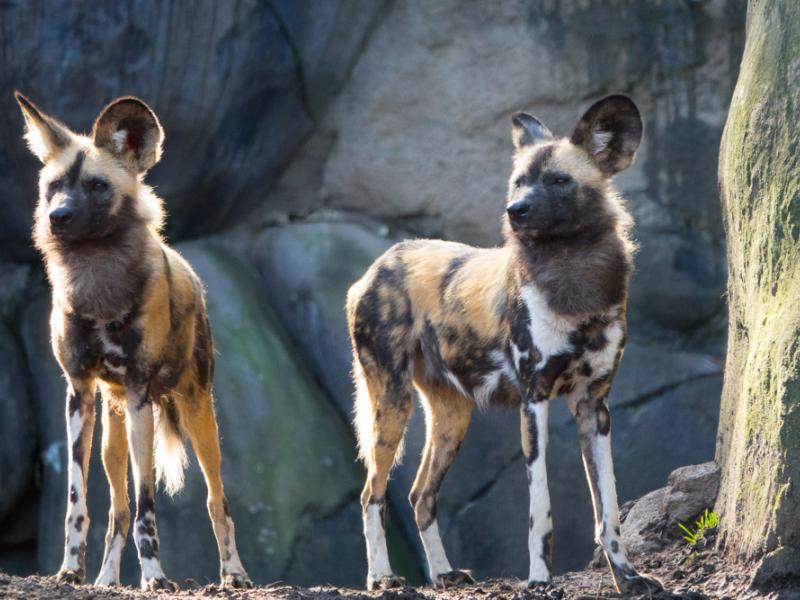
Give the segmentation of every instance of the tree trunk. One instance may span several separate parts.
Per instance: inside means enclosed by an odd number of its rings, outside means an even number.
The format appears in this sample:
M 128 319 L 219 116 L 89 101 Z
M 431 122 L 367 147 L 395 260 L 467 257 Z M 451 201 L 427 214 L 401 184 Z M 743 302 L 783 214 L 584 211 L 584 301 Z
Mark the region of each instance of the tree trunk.
M 729 265 L 729 342 L 716 455 L 723 472 L 717 506 L 725 548 L 744 558 L 762 558 L 756 584 L 782 573 L 800 574 L 800 313 L 800 169 L 798 163 L 800 132 L 800 3 L 795 0 L 752 0 L 749 4 L 745 50 L 721 146 L 719 170 Z

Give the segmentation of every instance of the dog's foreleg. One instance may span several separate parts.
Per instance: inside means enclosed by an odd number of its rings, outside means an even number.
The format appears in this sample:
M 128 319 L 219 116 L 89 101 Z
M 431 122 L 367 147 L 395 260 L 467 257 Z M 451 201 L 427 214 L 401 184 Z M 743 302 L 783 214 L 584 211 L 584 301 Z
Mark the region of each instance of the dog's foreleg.
M 582 455 L 587 478 L 592 497 L 595 519 L 595 535 L 597 543 L 602 546 L 612 572 L 615 583 L 621 592 L 641 591 L 658 591 L 661 587 L 658 582 L 639 575 L 629 560 L 621 536 L 619 512 L 613 465 L 610 434 L 610 416 L 605 395 L 596 399 L 589 396 L 576 396 L 567 398 L 567 403 L 577 422 Z
M 63 561 L 57 577 L 61 582 L 82 583 L 85 577 L 85 550 L 89 521 L 86 498 L 87 492 L 87 478 L 92 442 L 92 436 L 95 420 L 95 385 L 93 381 L 69 381 L 67 397 L 66 415 L 68 438 L 68 497 L 65 527 L 65 545 Z
M 548 440 L 548 402 L 545 398 L 527 401 L 521 408 L 521 428 L 523 452 L 526 459 L 530 500 L 529 523 L 529 570 L 528 585 L 533 586 L 549 582 L 551 577 L 553 528 L 546 468 L 546 452 Z

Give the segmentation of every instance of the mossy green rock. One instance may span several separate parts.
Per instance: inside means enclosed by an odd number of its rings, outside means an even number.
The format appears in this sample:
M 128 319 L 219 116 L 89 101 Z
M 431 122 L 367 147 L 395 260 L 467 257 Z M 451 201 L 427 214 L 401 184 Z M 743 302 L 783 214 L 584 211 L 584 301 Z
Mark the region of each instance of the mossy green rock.
M 729 342 L 716 457 L 723 470 L 717 508 L 720 515 L 720 527 L 728 550 L 753 559 L 770 552 L 757 579 L 795 574 L 800 555 L 800 330 L 800 168 L 798 145 L 800 130 L 800 4 L 793 0 L 750 3 L 745 51 L 722 142 L 719 168 L 727 239 L 729 268 L 728 295 L 730 307 Z
M 302 571 L 304 580 L 315 581 L 314 565 L 303 564 L 303 557 L 295 554 L 296 541 L 313 530 L 318 520 L 331 518 L 356 503 L 361 484 L 361 469 L 355 462 L 354 445 L 349 429 L 315 382 L 309 370 L 305 367 L 245 264 L 229 252 L 207 241 L 179 245 L 179 251 L 189 260 L 206 284 L 208 309 L 218 355 L 214 390 L 223 452 L 223 478 L 237 528 L 238 543 L 244 564 L 255 581 L 263 583 L 284 578 L 290 568 L 294 574 Z M 174 503 L 162 502 L 161 530 L 164 566 L 171 577 L 217 578 L 217 553 L 205 509 L 205 488 L 197 469 L 193 468 L 184 492 Z M 340 567 L 335 571 L 321 564 L 331 583 L 359 584 L 366 571 L 359 522 L 354 519 L 350 528 L 338 528 L 338 554 L 329 558 Z

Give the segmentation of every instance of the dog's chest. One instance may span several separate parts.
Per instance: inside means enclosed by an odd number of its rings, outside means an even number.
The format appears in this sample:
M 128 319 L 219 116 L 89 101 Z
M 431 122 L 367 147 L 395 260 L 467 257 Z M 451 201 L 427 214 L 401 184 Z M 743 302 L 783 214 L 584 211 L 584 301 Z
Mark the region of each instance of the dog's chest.
M 137 350 L 141 337 L 135 325 L 124 315 L 114 320 L 100 320 L 88 319 L 69 315 L 63 350 L 71 367 L 70 372 L 86 375 L 93 374 L 108 382 L 120 384 L 124 382 L 131 369 L 135 370 Z
M 529 285 L 520 289 L 520 297 L 511 320 L 511 332 L 509 345 L 512 362 L 520 378 L 523 390 L 528 396 L 533 395 L 543 398 L 552 398 L 573 389 L 587 386 L 590 382 L 607 377 L 614 369 L 624 341 L 624 327 L 618 306 L 605 314 L 586 319 L 564 317 L 553 312 L 549 307 L 543 294 L 535 286 Z

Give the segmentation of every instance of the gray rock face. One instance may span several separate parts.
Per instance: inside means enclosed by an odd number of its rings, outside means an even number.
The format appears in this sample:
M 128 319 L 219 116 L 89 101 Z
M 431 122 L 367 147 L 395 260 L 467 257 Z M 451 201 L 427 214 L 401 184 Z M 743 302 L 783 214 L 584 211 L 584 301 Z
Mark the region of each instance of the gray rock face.
M 35 461 L 35 450 L 36 444 L 34 414 L 27 388 L 23 355 L 10 330 L 4 323 L 0 320 L 0 356 L 4 357 L 0 365 L 0 396 L 3 400 L 0 404 L 0 491 L 0 522 L 4 519 L 16 505 L 24 491 L 32 484 Z
M 78 131 L 88 131 L 102 105 L 118 95 L 137 95 L 149 102 L 166 128 L 164 160 L 153 170 L 150 180 L 168 200 L 170 232 L 177 237 L 214 231 L 239 219 L 273 183 L 302 141 L 313 130 L 315 118 L 345 79 L 370 27 L 385 2 L 356 2 L 298 3 L 287 0 L 265 3 L 244 1 L 192 4 L 142 4 L 132 0 L 92 6 L 38 0 L 32 3 L 7 3 L 2 9 L 2 33 L 6 50 L 0 60 L 0 87 L 8 91 L 0 100 L 0 129 L 7 140 L 22 139 L 22 118 L 9 91 L 17 87 L 52 114 Z M 31 206 L 35 203 L 35 161 L 21 143 L 4 144 L 0 152 L 0 181 L 6 200 L 6 215 L 0 226 L 0 256 L 31 259 L 29 239 Z
M 672 472 L 668 479 L 668 489 L 664 499 L 664 507 L 669 523 L 687 522 L 706 509 L 712 508 L 717 497 L 720 481 L 720 467 L 713 461 L 702 464 L 686 466 Z

